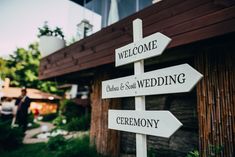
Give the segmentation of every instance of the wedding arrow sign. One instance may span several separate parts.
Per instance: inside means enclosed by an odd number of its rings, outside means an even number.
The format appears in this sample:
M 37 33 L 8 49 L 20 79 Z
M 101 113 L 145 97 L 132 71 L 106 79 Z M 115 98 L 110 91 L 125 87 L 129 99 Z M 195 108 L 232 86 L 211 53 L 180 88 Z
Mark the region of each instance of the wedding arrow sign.
M 105 81 L 102 82 L 102 98 L 109 98 L 128 97 L 135 96 L 165 94 L 176 93 L 189 92 L 197 83 L 202 77 L 202 75 L 188 64 L 182 64 L 180 65 L 174 66 L 148 72 L 138 75 L 129 76 L 111 80 Z
M 136 42 L 131 43 L 115 50 L 115 62 L 116 66 L 119 66 L 143 59 L 146 59 L 155 56 L 161 55 L 163 51 L 167 46 L 170 43 L 171 39 L 159 32 L 158 32 L 151 35 L 141 39 Z
M 111 129 L 137 133 L 151 135 L 155 136 L 168 138 L 182 126 L 182 124 L 171 112 L 167 111 L 141 111 L 121 110 L 109 110 L 108 117 L 108 128 Z

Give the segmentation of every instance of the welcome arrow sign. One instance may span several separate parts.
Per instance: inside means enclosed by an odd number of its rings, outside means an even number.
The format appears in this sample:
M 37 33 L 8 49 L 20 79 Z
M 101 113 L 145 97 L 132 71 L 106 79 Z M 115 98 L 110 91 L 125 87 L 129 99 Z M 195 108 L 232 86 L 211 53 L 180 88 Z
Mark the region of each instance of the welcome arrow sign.
M 111 129 L 137 133 L 151 135 L 155 136 L 168 138 L 182 126 L 182 124 L 171 112 L 167 111 L 140 111 L 120 110 L 109 110 L 108 117 L 108 128 Z
M 134 62 L 142 59 L 146 59 L 151 57 L 161 55 L 164 50 L 170 42 L 171 40 L 170 38 L 159 32 L 158 32 L 151 35 L 141 39 L 136 42 L 131 43 L 115 50 L 115 62 L 116 66 L 119 66 Z
M 157 70 L 152 71 L 144 73 L 140 75 L 136 75 L 105 81 L 102 82 L 102 98 L 111 98 L 126 97 L 137 96 L 150 95 L 163 94 L 176 93 L 189 92 L 197 83 L 201 79 L 203 75 L 187 64 L 182 64 L 180 65 L 174 66 Z

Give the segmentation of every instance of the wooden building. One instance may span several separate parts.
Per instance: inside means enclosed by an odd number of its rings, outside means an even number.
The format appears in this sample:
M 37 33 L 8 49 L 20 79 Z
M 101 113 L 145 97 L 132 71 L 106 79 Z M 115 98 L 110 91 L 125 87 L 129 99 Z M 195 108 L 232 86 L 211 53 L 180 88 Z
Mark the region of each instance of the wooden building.
M 101 100 L 101 81 L 131 75 L 133 75 L 133 64 L 127 65 L 116 68 L 114 64 L 115 60 L 115 49 L 133 42 L 132 35 L 132 21 L 137 18 L 143 19 L 143 29 L 144 37 L 159 31 L 173 39 L 168 47 L 161 56 L 145 60 L 145 71 L 149 71 L 183 63 L 188 63 L 205 76 L 199 83 L 190 93 L 152 96 L 146 96 L 146 102 L 147 110 L 152 109 L 157 110 L 162 109 L 169 110 L 183 123 L 183 127 L 180 129 L 169 139 L 148 136 L 148 148 L 156 151 L 161 156 L 186 156 L 186 153 L 198 148 L 202 157 L 214 156 L 229 157 L 235 156 L 235 50 L 234 46 L 235 40 L 235 5 L 234 0 L 163 0 L 114 24 L 109 26 L 90 36 L 50 55 L 42 59 L 40 63 L 39 78 L 43 80 L 53 80 L 62 81 L 67 80 L 68 82 L 89 85 L 92 89 L 90 98 L 92 110 L 90 137 L 99 152 L 106 155 L 117 156 L 121 156 L 121 154 L 135 154 L 135 134 L 111 130 L 107 129 L 107 113 L 108 109 L 134 109 L 134 98 L 114 99 Z
M 30 106 L 30 110 L 33 112 L 37 109 L 41 115 L 56 113 L 58 108 L 59 101 L 61 98 L 60 96 L 53 94 L 44 92 L 37 89 L 31 88 L 27 88 L 27 95 L 31 100 Z M 4 105 L 6 101 L 10 101 L 8 104 L 10 103 L 13 108 L 14 108 L 16 99 L 21 95 L 21 92 L 22 88 L 14 87 L 10 87 L 10 81 L 7 77 L 4 82 L 4 86 L 1 90 L 0 88 L 1 98 L 3 100 L 0 104 Z

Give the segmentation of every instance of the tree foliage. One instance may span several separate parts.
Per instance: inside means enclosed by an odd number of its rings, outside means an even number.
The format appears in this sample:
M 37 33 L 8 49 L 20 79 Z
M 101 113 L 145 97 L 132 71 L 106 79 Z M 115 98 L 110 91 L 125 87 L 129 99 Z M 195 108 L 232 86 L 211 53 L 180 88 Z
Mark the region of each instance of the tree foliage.
M 40 60 L 40 52 L 38 49 L 38 45 L 37 43 L 33 43 L 28 46 L 28 49 L 21 48 L 17 48 L 13 55 L 10 55 L 10 58 L 7 60 L 0 58 L 0 71 L 1 71 L 0 75 L 2 79 L 6 78 L 6 77 L 10 78 L 11 82 L 11 86 L 19 87 L 36 88 L 46 92 L 54 93 L 58 94 L 58 90 L 55 82 L 45 81 L 40 81 L 38 78 L 38 71 Z
M 38 50 L 38 44 L 30 44 L 27 50 L 23 48 L 17 48 L 17 49 L 14 53 L 14 55 L 10 55 L 10 58 L 7 62 L 7 67 L 11 69 L 10 71 L 11 73 L 7 76 L 12 80 L 10 85 L 17 86 L 36 87 L 37 87 L 38 83 L 38 73 L 39 61 L 40 53 Z
M 2 58 L 0 58 L 0 78 L 4 78 L 8 76 L 11 72 L 11 68 L 10 70 L 7 66 L 7 60 L 5 60 Z

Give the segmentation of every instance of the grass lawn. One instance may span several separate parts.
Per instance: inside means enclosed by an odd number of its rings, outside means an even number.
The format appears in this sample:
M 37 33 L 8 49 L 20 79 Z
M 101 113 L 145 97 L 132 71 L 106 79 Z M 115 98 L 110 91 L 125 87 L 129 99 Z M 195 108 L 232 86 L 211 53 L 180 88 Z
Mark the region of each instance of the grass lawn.
M 1 157 L 54 157 L 53 152 L 48 151 L 46 147 L 46 144 L 44 143 L 39 143 L 35 144 L 27 144 L 20 147 L 18 149 L 12 150 L 8 152 L 1 152 Z

